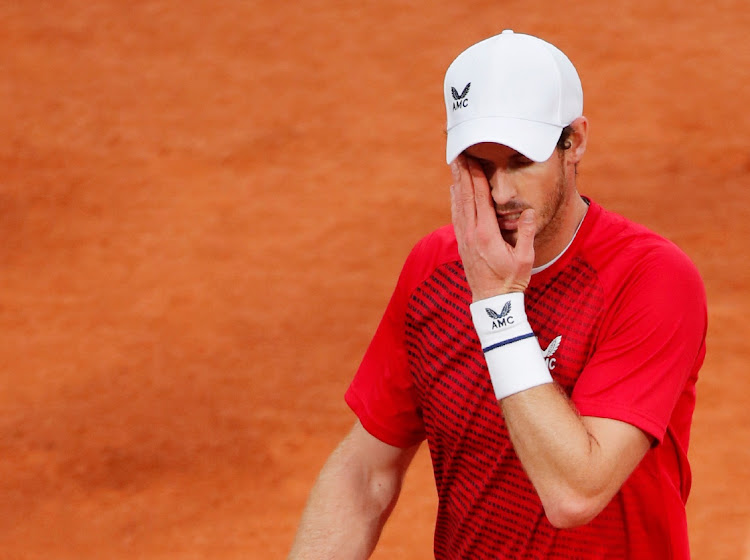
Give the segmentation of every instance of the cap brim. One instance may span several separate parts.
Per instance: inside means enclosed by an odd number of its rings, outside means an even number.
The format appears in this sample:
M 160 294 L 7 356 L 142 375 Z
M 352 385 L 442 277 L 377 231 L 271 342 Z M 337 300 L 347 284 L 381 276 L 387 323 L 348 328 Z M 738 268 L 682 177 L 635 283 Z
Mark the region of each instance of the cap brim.
M 477 143 L 486 142 L 498 143 L 514 149 L 535 162 L 543 162 L 550 158 L 559 139 L 563 127 L 549 124 L 519 119 L 503 117 L 484 117 L 461 122 L 450 129 L 447 134 L 446 155 L 446 160 L 449 164 L 467 148 Z

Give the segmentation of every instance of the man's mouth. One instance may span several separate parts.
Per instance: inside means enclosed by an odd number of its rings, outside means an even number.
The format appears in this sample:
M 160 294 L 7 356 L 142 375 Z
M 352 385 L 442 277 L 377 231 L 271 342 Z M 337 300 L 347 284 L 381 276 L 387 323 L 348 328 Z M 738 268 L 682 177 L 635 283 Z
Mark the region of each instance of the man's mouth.
M 514 212 L 512 213 L 497 214 L 498 224 L 501 230 L 514 230 L 518 229 L 518 222 L 521 216 L 521 212 Z

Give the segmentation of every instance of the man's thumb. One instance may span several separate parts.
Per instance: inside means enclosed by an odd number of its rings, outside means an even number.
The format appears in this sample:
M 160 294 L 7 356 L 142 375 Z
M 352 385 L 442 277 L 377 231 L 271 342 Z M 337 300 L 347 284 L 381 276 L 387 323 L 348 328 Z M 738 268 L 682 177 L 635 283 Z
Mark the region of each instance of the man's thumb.
M 532 255 L 533 260 L 533 245 L 535 234 L 535 211 L 532 209 L 527 209 L 522 212 L 519 220 L 518 231 L 518 238 L 515 249 L 517 253 L 520 253 L 524 255 Z
M 532 209 L 527 209 L 522 212 L 520 217 L 519 226 L 519 233 L 525 235 L 529 235 L 533 238 L 535 231 L 535 211 Z

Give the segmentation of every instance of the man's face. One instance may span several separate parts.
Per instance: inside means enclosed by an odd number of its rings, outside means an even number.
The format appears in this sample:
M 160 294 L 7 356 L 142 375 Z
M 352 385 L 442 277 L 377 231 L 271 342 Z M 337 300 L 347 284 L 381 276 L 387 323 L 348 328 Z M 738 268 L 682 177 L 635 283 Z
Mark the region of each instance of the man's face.
M 501 233 L 506 242 L 514 247 L 517 239 L 518 220 L 522 211 L 532 207 L 536 213 L 536 227 L 535 248 L 540 248 L 545 244 L 555 243 L 560 227 L 560 213 L 570 195 L 564 164 L 564 157 L 557 148 L 547 161 L 539 163 L 532 161 L 513 149 L 503 145 L 494 143 L 478 143 L 464 150 L 465 155 L 476 160 L 481 166 L 490 185 Z

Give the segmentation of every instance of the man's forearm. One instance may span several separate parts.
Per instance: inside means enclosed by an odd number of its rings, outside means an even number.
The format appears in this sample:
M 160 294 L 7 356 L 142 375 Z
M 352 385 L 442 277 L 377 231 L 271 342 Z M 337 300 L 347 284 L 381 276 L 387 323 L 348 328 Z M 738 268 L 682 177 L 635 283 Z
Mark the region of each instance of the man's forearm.
M 561 527 L 575 526 L 587 522 L 604 508 L 648 449 L 649 442 L 645 435 L 634 427 L 613 420 L 581 417 L 569 400 L 555 384 L 545 384 L 504 398 L 500 402 L 514 447 L 542 502 L 550 522 Z M 620 444 L 612 442 L 622 442 L 622 449 L 615 447 Z M 631 439 L 635 439 L 636 445 L 628 443 Z
M 598 484 L 588 471 L 597 472 L 592 466 L 596 459 L 597 445 L 586 429 L 580 418 L 565 397 L 554 384 L 546 384 L 510 396 L 500 401 L 507 426 L 516 452 L 539 495 L 552 522 L 555 523 L 556 512 L 566 506 L 572 507 L 579 500 L 578 496 L 587 494 Z
M 566 395 L 556 386 L 544 360 L 537 340 L 525 314 L 523 292 L 500 294 L 474 302 L 469 306 L 473 322 L 483 350 L 495 396 L 501 403 L 514 447 L 542 502 L 549 521 L 559 527 L 570 527 L 586 523 L 606 506 L 648 449 L 648 437 L 636 427 L 613 419 L 581 417 Z
M 417 450 L 417 446 L 410 449 L 398 449 L 378 441 L 357 424 L 349 435 L 332 454 L 323 468 L 313 488 L 302 516 L 292 549 L 288 560 L 344 559 L 349 560 L 368 558 L 376 545 L 384 525 L 398 498 L 404 473 Z
M 337 465 L 329 463 L 321 473 L 312 490 L 302 517 L 294 543 L 288 560 L 315 559 L 367 559 L 375 547 L 389 510 L 383 503 L 370 497 L 366 488 L 368 483 L 361 476 Z

